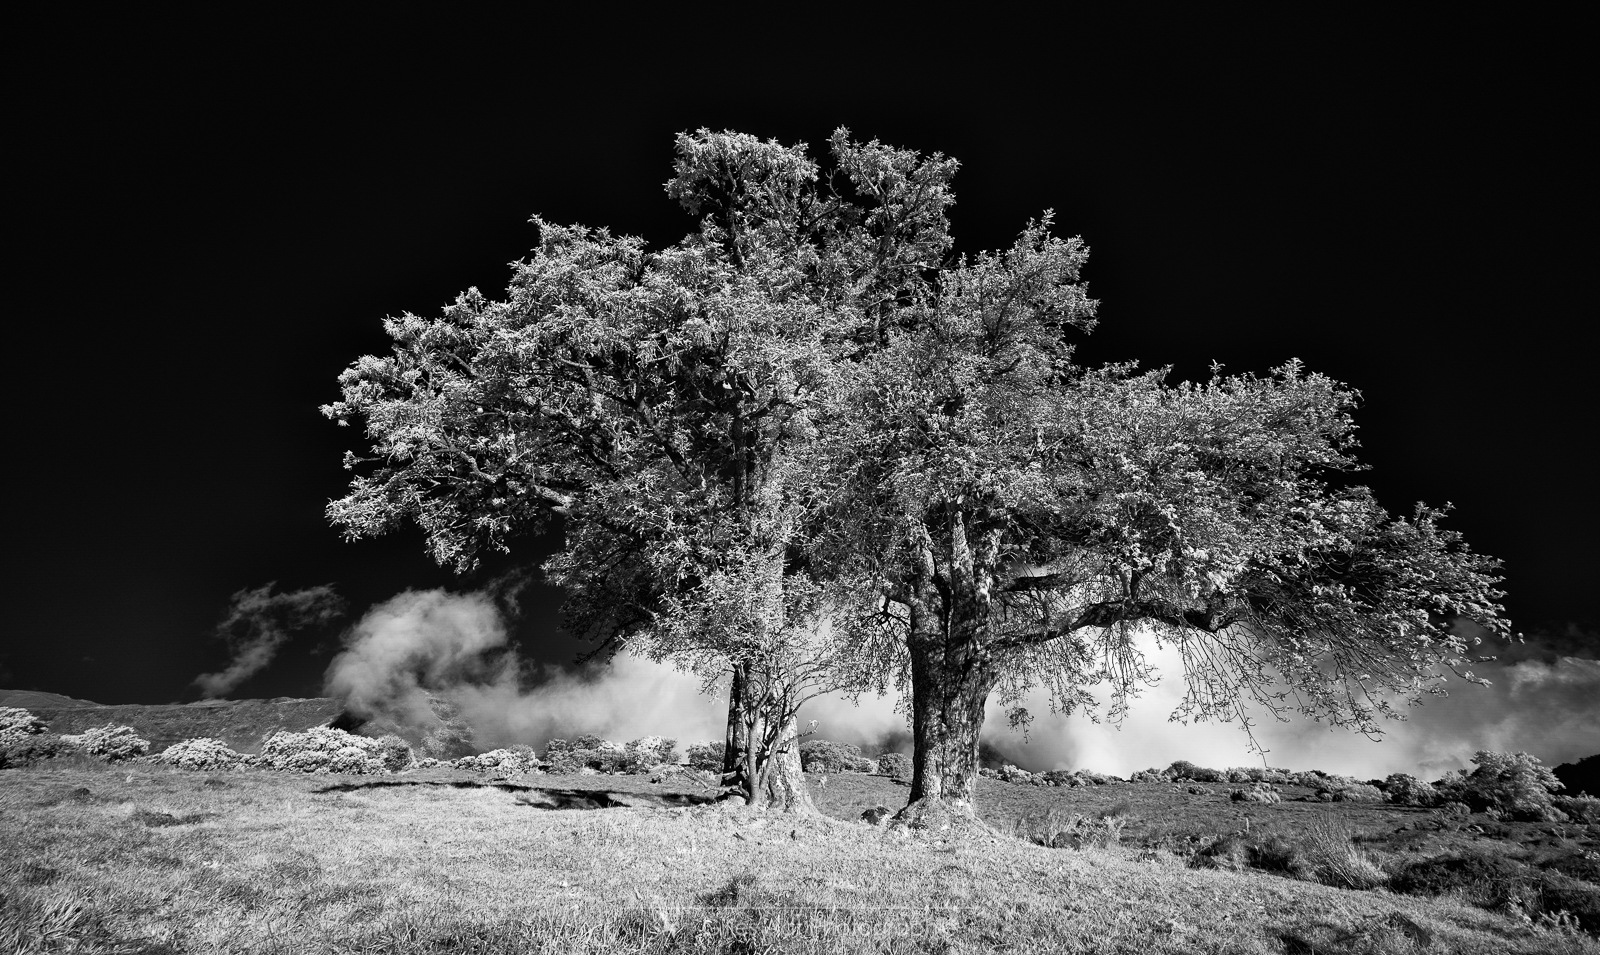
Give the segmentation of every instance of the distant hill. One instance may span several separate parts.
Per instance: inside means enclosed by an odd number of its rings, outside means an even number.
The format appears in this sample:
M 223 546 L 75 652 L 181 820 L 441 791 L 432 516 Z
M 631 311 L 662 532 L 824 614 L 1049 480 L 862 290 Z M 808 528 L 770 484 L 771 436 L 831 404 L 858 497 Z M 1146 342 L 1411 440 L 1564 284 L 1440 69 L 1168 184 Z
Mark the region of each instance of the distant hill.
M 1562 795 L 1577 795 L 1583 792 L 1600 798 L 1600 754 L 1583 757 L 1575 763 L 1564 763 L 1554 768 L 1553 772 L 1565 786 Z
M 280 698 L 261 700 L 213 700 L 187 704 L 148 705 L 130 704 L 104 705 L 39 691 L 0 690 L 0 705 L 26 708 L 46 722 L 51 732 L 69 734 L 108 724 L 127 725 L 151 743 L 151 752 L 159 752 L 174 743 L 194 737 L 216 737 L 238 752 L 257 752 L 264 737 L 278 730 L 297 732 L 339 721 L 343 711 L 338 701 L 327 698 L 302 699 Z
M 52 707 L 56 708 L 96 706 L 101 705 L 91 701 L 75 699 L 58 694 L 29 690 L 0 690 L 0 707 L 18 707 L 32 710 L 36 707 Z

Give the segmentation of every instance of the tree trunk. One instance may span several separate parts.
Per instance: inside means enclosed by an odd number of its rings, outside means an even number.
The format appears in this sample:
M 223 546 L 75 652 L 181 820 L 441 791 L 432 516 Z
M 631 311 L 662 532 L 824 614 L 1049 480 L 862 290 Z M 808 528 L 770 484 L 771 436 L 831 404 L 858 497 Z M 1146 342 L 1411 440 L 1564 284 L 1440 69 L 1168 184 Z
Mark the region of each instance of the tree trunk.
M 922 803 L 938 803 L 953 812 L 971 816 L 979 768 L 978 753 L 986 701 L 999 679 L 995 669 L 986 662 L 976 641 L 944 640 L 941 634 L 926 634 L 909 645 L 912 673 L 913 773 L 908 810 Z
M 790 715 L 778 739 L 786 740 L 770 758 L 762 750 L 762 741 L 766 736 L 768 714 L 762 711 L 756 679 L 748 662 L 735 665 L 730 689 L 729 712 L 723 767 L 726 787 L 739 789 L 750 806 L 810 814 L 816 811 L 800 762 L 797 719 Z
M 787 740 L 763 767 L 759 791 L 755 792 L 753 804 L 790 813 L 812 814 L 817 812 L 801 766 L 797 721 L 791 715 L 782 731 L 782 738 Z
M 736 783 L 746 789 L 744 777 L 747 751 L 746 716 L 754 706 L 750 696 L 749 663 L 735 664 L 729 692 L 728 716 L 722 772 L 731 785 Z M 736 774 L 730 780 L 728 774 Z

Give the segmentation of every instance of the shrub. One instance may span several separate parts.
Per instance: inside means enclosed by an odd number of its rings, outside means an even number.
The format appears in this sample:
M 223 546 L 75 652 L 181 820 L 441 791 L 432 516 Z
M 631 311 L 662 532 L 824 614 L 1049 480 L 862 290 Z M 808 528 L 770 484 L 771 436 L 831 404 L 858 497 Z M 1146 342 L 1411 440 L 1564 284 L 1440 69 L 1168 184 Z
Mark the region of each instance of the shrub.
M 26 766 L 60 754 L 67 746 L 60 736 L 45 733 L 46 723 L 24 708 L 0 707 L 0 768 L 10 768 Z
M 191 770 L 211 770 L 232 768 L 240 764 L 241 756 L 220 740 L 202 737 L 188 739 L 174 744 L 155 756 L 154 761 L 163 764 Z
M 651 767 L 664 764 L 675 764 L 676 740 L 655 736 L 648 736 L 629 742 L 624 749 L 632 758 L 633 767 L 629 771 L 642 772 Z
M 510 748 L 500 748 L 481 754 L 462 757 L 454 761 L 452 765 L 456 768 L 475 772 L 498 772 L 503 774 L 540 772 L 540 764 L 531 747 L 525 746 L 518 746 Z
M 1384 779 L 1381 787 L 1388 801 L 1396 804 L 1417 807 L 1432 807 L 1439 803 L 1439 793 L 1432 785 L 1411 775 L 1402 773 L 1394 773 Z
M 0 740 L 12 734 L 21 735 L 38 735 L 46 732 L 47 724 L 26 708 L 0 707 Z
M 572 749 L 572 745 L 568 740 L 557 738 L 547 741 L 545 758 L 548 760 L 554 758 L 555 754 L 566 753 L 570 753 Z
M 132 727 L 110 724 L 73 735 L 63 735 L 61 739 L 81 752 L 112 762 L 132 759 L 147 754 L 150 746 L 148 741 L 138 736 Z
M 721 773 L 724 760 L 725 743 L 721 741 L 713 741 L 691 745 L 688 749 L 686 754 L 688 766 L 693 769 L 713 773 Z
M 1253 840 L 1236 833 L 1219 837 L 1194 853 L 1189 862 L 1190 867 L 1237 871 L 1247 868 L 1279 873 L 1307 881 L 1315 881 L 1312 872 L 1298 849 L 1281 836 L 1267 835 Z
M 1565 817 L 1551 801 L 1551 794 L 1564 786 L 1549 768 L 1541 766 L 1539 758 L 1527 753 L 1510 754 L 1480 751 L 1472 759 L 1477 768 L 1466 778 L 1465 791 L 1468 802 L 1476 808 L 1493 809 L 1513 818 L 1530 821 L 1555 822 L 1564 821 Z
M 1345 777 L 1334 776 L 1325 778 L 1317 784 L 1316 798 L 1323 801 L 1352 802 L 1382 802 L 1385 798 L 1384 793 L 1376 787 L 1366 783 L 1357 782 Z
M 1301 829 L 1295 837 L 1272 835 L 1252 839 L 1236 833 L 1221 837 L 1197 852 L 1190 862 L 1191 867 L 1233 870 L 1252 868 L 1286 874 L 1298 879 L 1346 888 L 1369 889 L 1383 884 L 1385 876 L 1382 870 L 1355 846 L 1351 832 L 1327 816 Z
M 1197 782 L 1220 782 L 1226 780 L 1226 774 L 1218 770 L 1201 767 L 1184 760 L 1177 760 L 1167 768 L 1167 774 L 1174 779 L 1185 779 Z
M 1055 818 L 1047 822 L 1047 838 L 1043 840 L 1045 845 L 1051 848 L 1065 848 L 1080 849 L 1089 847 L 1106 848 L 1120 843 L 1122 832 L 1128 821 L 1127 817 L 1120 815 L 1110 815 L 1094 818 L 1074 814 L 1064 826 L 1057 824 Z
M 569 775 L 576 774 L 581 771 L 584 767 L 570 751 L 556 751 L 547 755 L 547 771 L 554 774 Z
M 572 750 L 595 750 L 600 748 L 606 741 L 602 738 L 592 734 L 584 734 L 576 738 L 572 745 Z
M 1384 793 L 1376 787 L 1367 783 L 1356 782 L 1338 788 L 1334 793 L 1334 801 L 1363 802 L 1382 802 L 1385 798 Z
M 378 738 L 377 757 L 387 772 L 400 772 L 410 767 L 414 761 L 414 754 L 410 745 L 401 737 L 390 734 Z
M 913 773 L 912 759 L 901 752 L 885 752 L 877 758 L 877 774 L 885 776 L 902 779 L 910 779 Z
M 1423 895 L 1458 894 L 1472 904 L 1491 909 L 1511 909 L 1529 916 L 1552 916 L 1565 911 L 1588 932 L 1600 932 L 1600 887 L 1555 871 L 1539 871 L 1520 861 L 1477 849 L 1425 859 L 1405 865 L 1391 878 L 1390 887 L 1398 892 Z
M 803 742 L 800 747 L 800 755 L 804 772 L 834 774 L 846 772 L 872 772 L 871 762 L 862 756 L 857 746 L 828 740 L 813 739 Z
M 378 774 L 386 773 L 378 741 L 323 725 L 300 733 L 281 731 L 272 733 L 263 742 L 255 764 L 267 769 L 313 773 Z
M 1466 801 L 1466 777 L 1459 771 L 1452 770 L 1445 773 L 1432 784 L 1442 803 Z
M 1021 783 L 1031 782 L 1035 774 L 1009 763 L 1002 766 L 998 774 L 999 778 L 1006 782 Z
M 1556 796 L 1551 798 L 1554 807 L 1567 815 L 1572 821 L 1589 824 L 1600 824 L 1600 798 L 1585 794 L 1574 796 Z
M 44 733 L 0 734 L 0 769 L 25 767 L 49 759 L 72 752 L 74 748 L 59 735 Z
M 1278 804 L 1282 798 L 1279 793 L 1265 784 L 1259 783 L 1248 790 L 1242 789 L 1235 789 L 1230 792 L 1230 800 L 1237 802 L 1248 802 L 1264 804 Z

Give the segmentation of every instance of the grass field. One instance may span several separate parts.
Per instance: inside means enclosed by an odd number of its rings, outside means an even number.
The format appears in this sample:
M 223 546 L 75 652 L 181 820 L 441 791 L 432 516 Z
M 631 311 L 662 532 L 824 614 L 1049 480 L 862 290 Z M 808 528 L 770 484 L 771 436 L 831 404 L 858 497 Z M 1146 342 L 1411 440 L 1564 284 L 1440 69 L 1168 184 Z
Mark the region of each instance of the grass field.
M 260 772 L 195 773 L 149 765 L 112 766 L 68 759 L 0 773 L 0 951 L 142 953 L 834 952 L 1433 953 L 1599 952 L 1592 938 L 1569 929 L 1541 927 L 1454 901 L 1345 890 L 1264 873 L 1195 870 L 1172 853 L 1126 843 L 1103 848 L 1049 849 L 1007 834 L 955 842 L 903 835 L 855 821 L 863 807 L 904 804 L 904 787 L 882 777 L 836 776 L 816 795 L 825 815 L 807 820 L 694 803 L 696 791 L 649 784 L 643 777 L 533 776 L 497 781 L 444 770 L 385 777 L 301 776 Z M 1145 799 L 1130 799 L 1131 785 L 1069 791 L 983 781 L 979 813 L 1002 833 L 1035 834 L 1050 816 L 1116 814 L 1161 842 L 1160 829 L 1210 831 L 1238 816 L 1223 798 L 1211 809 L 1154 786 Z M 1315 806 L 1256 807 L 1257 825 L 1298 825 Z

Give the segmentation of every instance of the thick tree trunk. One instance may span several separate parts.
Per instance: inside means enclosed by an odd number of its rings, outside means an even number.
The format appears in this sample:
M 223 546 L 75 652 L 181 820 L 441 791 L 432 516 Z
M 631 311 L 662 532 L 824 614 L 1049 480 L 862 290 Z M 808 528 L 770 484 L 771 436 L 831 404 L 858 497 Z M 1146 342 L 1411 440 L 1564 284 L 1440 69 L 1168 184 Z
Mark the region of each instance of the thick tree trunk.
M 910 803 L 934 801 L 962 814 L 972 814 L 979 764 L 979 741 L 988 697 L 999 677 L 984 661 L 973 644 L 948 646 L 945 641 L 936 638 L 914 642 L 910 648 L 912 670 L 913 768 Z
M 762 710 L 749 664 L 736 665 L 730 688 L 728 727 L 725 740 L 724 771 L 725 786 L 739 789 L 750 806 L 789 812 L 808 813 L 816 812 L 799 758 L 797 720 L 790 716 L 778 739 L 787 741 L 765 763 L 760 741 L 766 736 L 766 714 Z
M 753 804 L 786 812 L 808 814 L 817 812 L 804 776 L 800 759 L 797 721 L 792 716 L 783 728 L 783 739 L 790 741 L 774 754 L 762 771 L 759 791 L 755 792 L 755 800 Z

